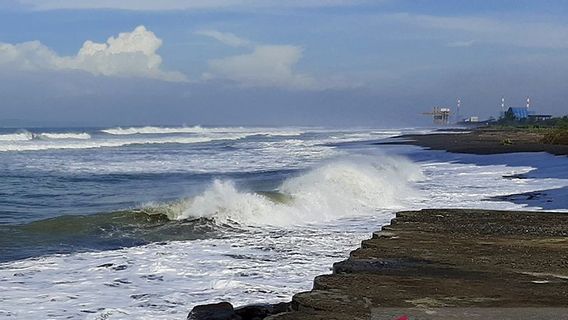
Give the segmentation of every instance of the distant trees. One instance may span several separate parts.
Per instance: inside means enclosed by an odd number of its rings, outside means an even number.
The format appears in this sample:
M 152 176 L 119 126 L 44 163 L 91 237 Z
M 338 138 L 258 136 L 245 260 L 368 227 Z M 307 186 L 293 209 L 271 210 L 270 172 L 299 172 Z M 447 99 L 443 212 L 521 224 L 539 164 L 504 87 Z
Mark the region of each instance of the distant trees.
M 512 109 L 510 107 L 508 110 L 504 112 L 497 122 L 498 124 L 503 125 L 516 125 L 521 124 L 525 122 L 524 119 L 517 119 Z
M 509 108 L 503 115 L 503 117 L 499 120 L 501 120 L 505 123 L 510 124 L 515 123 L 517 119 L 516 118 L 511 108 Z

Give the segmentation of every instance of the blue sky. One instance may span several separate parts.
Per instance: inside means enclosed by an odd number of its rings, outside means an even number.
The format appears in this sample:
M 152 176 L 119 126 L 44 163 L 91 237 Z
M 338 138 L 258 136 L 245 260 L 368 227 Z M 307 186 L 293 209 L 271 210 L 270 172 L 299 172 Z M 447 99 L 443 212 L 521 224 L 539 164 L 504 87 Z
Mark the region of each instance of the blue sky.
M 565 18 L 568 8 L 566 1 L 490 0 L 483 1 L 455 0 L 408 1 L 400 0 L 295 0 L 287 1 L 265 0 L 137 0 L 1 0 L 0 10 L 0 120 L 13 119 L 45 124 L 110 125 L 143 124 L 224 124 L 386 126 L 427 124 L 429 120 L 419 114 L 435 105 L 453 106 L 457 97 L 461 98 L 464 115 L 488 116 L 497 114 L 502 95 L 510 106 L 522 105 L 526 96 L 530 96 L 537 111 L 559 115 L 568 113 L 568 23 Z

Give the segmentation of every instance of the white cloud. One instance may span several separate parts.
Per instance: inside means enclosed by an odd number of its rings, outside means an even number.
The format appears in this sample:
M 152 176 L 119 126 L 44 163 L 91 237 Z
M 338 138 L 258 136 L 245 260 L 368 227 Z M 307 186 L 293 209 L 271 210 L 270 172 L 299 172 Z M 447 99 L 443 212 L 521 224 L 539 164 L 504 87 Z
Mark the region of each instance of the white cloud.
M 156 52 L 162 43 L 161 39 L 157 38 L 154 33 L 148 30 L 143 26 L 139 26 L 131 32 L 120 33 L 117 37 L 110 37 L 106 43 L 97 43 L 89 40 L 85 42 L 77 54 L 73 56 L 60 56 L 49 48 L 37 41 L 14 44 L 0 43 L 0 67 L 22 70 L 82 70 L 95 75 L 150 78 L 168 81 L 187 81 L 186 77 L 181 73 L 173 71 L 165 71 L 161 69 L 162 58 Z
M 260 44 L 237 36 L 231 33 L 226 33 L 214 30 L 197 31 L 197 34 L 208 36 L 229 46 L 245 48 L 252 51 L 246 53 L 208 61 L 208 71 L 202 75 L 205 81 L 215 79 L 233 81 L 243 86 L 262 87 L 276 87 L 299 90 L 321 90 L 335 88 L 356 87 L 361 85 L 360 83 L 348 82 L 338 77 L 327 77 L 326 80 L 317 79 L 308 74 L 296 71 L 296 67 L 303 55 L 303 48 L 299 46 L 289 45 Z
M 111 9 L 151 11 L 152 10 L 182 10 L 205 9 L 242 8 L 291 8 L 341 6 L 351 6 L 363 3 L 375 3 L 382 0 L 273 0 L 119 0 L 17 0 L 21 4 L 36 10 L 73 9 Z
M 301 89 L 313 89 L 319 87 L 314 79 L 308 75 L 294 72 L 294 68 L 302 56 L 302 48 L 290 45 L 259 45 L 254 48 L 253 52 L 209 61 L 209 67 L 210 71 L 203 76 L 207 79 L 226 79 L 236 81 L 244 85 L 253 86 L 268 86 L 283 87 Z
M 242 47 L 252 45 L 252 42 L 246 39 L 237 36 L 231 33 L 226 33 L 215 30 L 200 30 L 195 32 L 196 34 L 210 37 L 229 46 L 238 47 Z

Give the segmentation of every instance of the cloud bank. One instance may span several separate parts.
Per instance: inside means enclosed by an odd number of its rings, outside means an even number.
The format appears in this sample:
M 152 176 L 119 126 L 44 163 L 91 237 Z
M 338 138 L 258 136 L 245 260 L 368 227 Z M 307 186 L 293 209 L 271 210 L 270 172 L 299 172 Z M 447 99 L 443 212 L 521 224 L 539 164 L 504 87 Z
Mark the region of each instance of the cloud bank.
M 380 2 L 381 0 L 290 0 L 283 1 L 281 0 L 158 0 L 122 0 L 118 1 L 114 0 L 16 0 L 22 5 L 30 8 L 34 10 L 79 9 L 111 9 L 144 11 L 175 10 L 223 9 L 256 8 L 295 8 L 318 7 L 347 6 L 351 6 L 366 3 Z
M 117 37 L 111 37 L 104 43 L 99 43 L 87 40 L 75 56 L 60 56 L 55 52 L 38 41 L 27 42 L 16 44 L 0 43 L 0 68 L 29 71 L 48 70 L 78 70 L 87 72 L 95 75 L 125 77 L 135 77 L 155 79 L 174 82 L 187 81 L 186 76 L 179 72 L 173 71 L 165 71 L 161 69 L 162 58 L 157 54 L 157 50 L 161 46 L 162 42 L 154 33 L 148 30 L 143 26 L 138 26 L 131 32 L 120 33 Z

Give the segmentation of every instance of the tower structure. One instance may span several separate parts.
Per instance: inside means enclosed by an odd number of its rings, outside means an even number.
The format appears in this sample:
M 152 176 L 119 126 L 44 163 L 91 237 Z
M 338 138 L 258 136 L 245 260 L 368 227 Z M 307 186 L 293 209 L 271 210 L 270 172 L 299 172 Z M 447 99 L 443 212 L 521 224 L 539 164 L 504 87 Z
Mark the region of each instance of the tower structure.
M 456 115 L 456 123 L 460 122 L 461 118 L 460 112 L 461 104 L 461 99 L 459 98 L 457 98 L 457 102 Z
M 530 98 L 531 97 L 527 96 L 526 103 L 526 107 L 527 111 L 529 110 L 530 106 Z

